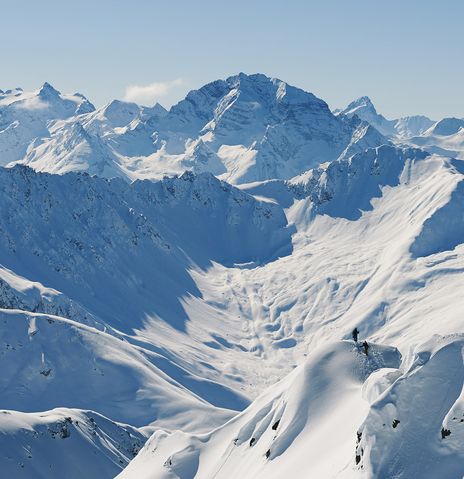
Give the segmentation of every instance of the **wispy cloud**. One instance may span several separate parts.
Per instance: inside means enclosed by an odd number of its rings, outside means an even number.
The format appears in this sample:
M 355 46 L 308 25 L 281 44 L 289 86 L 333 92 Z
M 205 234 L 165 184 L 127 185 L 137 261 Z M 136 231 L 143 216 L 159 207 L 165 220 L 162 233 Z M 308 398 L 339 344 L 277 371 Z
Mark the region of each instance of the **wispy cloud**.
M 175 87 L 185 84 L 182 78 L 178 78 L 173 80 L 164 82 L 156 82 L 146 85 L 129 85 L 125 91 L 124 100 L 146 105 L 151 105 L 156 101 L 164 97 Z

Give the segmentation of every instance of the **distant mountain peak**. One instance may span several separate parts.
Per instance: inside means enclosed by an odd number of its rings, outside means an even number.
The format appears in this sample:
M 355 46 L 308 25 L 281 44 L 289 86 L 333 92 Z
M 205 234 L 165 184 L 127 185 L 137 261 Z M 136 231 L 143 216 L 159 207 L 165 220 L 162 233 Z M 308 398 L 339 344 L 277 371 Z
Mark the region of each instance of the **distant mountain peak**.
M 377 114 L 376 108 L 375 107 L 371 100 L 368 96 L 362 96 L 357 99 L 353 101 L 349 104 L 345 110 L 346 111 L 351 111 L 355 109 L 364 108 L 366 108 Z
M 370 98 L 371 97 L 365 96 L 361 96 L 356 100 L 354 101 L 360 104 L 368 104 L 373 106 L 373 104 Z
M 20 94 L 24 91 L 23 88 L 19 87 L 15 87 L 14 89 L 8 89 L 4 90 L 0 89 L 0 95 L 16 95 Z
M 60 92 L 53 87 L 50 83 L 46 82 L 42 85 L 42 86 L 39 91 L 39 96 L 45 98 L 55 97 L 59 97 L 60 96 Z
M 112 100 L 111 102 L 102 108 L 101 112 L 106 119 L 115 127 L 119 127 L 124 126 L 128 124 L 135 119 L 140 115 L 141 107 L 136 104 L 131 102 L 127 102 L 119 100 Z
M 427 117 L 419 115 L 408 116 L 390 120 L 386 119 L 382 114 L 378 113 L 374 105 L 368 96 L 362 96 L 353 101 L 343 110 L 334 110 L 334 114 L 338 115 L 342 114 L 348 117 L 358 116 L 360 119 L 369 123 L 373 126 L 382 134 L 390 138 L 394 137 L 404 139 L 411 138 L 424 132 L 435 123 Z
M 325 103 L 321 100 L 311 93 L 289 84 L 281 79 L 267 76 L 261 73 L 247 74 L 241 72 L 238 74 L 227 78 L 226 82 L 229 86 L 242 92 L 249 92 L 263 97 L 268 95 L 274 101 L 281 102 L 279 101 L 298 102 L 317 101 Z
M 444 136 L 449 136 L 454 134 L 458 132 L 462 128 L 464 128 L 464 119 L 462 119 L 451 117 L 447 117 L 435 123 L 431 129 L 431 132 L 434 134 Z
M 166 115 L 168 111 L 167 111 L 165 107 L 158 102 L 157 102 L 151 107 L 147 107 L 143 109 L 147 111 L 149 111 L 148 110 L 159 115 Z

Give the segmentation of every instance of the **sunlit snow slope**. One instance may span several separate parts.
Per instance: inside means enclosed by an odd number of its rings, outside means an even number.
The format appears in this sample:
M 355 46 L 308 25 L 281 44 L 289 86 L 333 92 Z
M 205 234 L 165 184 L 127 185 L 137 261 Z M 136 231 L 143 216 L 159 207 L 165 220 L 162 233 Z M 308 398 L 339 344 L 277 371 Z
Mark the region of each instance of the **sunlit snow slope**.
M 118 477 L 123 478 L 259 478 L 304 477 L 347 478 L 365 477 L 386 478 L 398 477 L 411 478 L 461 477 L 464 472 L 464 452 L 461 445 L 464 435 L 464 405 L 462 394 L 464 375 L 463 357 L 464 335 L 442 339 L 435 338 L 413 351 L 400 363 L 399 351 L 372 343 L 367 356 L 362 347 L 351 342 L 327 343 L 311 353 L 306 361 L 282 381 L 257 398 L 249 408 L 222 427 L 204 435 L 194 436 L 179 432 L 169 433 L 159 431 L 153 435 L 136 458 Z
M 464 219 L 462 208 L 463 169 L 460 162 L 426 154 L 418 150 L 383 147 L 328 165 L 289 182 L 276 181 L 250 185 L 243 189 L 288 205 L 287 216 L 297 227 L 293 254 L 259 268 L 234 270 L 214 267 L 214 282 L 231 284 L 226 293 L 227 310 L 242 320 L 243 333 L 228 331 L 227 340 L 235 345 L 240 336 L 248 338 L 260 368 L 251 372 L 243 360 L 243 374 L 248 376 L 251 395 L 262 388 L 258 384 L 271 384 L 307 357 L 316 372 L 295 391 L 284 379 L 288 396 L 304 409 L 282 419 L 276 433 L 271 426 L 278 420 L 277 406 L 262 411 L 261 396 L 239 417 L 205 437 L 157 433 L 121 477 L 251 477 L 282 477 L 286 472 L 297 478 L 315 474 L 322 477 L 437 477 L 437 471 L 443 471 L 443 477 L 462 477 L 462 406 L 459 399 L 463 386 L 462 336 L 452 334 L 462 332 L 462 294 Z M 333 339 L 350 338 L 354 326 L 371 344 L 368 357 L 352 341 L 331 346 Z M 397 347 L 404 358 L 383 363 L 380 343 Z M 221 300 L 211 288 L 203 298 L 211 305 Z M 423 398 L 424 406 L 407 410 L 417 394 Z M 240 431 L 249 417 L 254 417 L 244 438 Z M 277 396 L 280 386 L 272 385 L 264 395 Z M 331 369 L 330 364 L 340 347 L 344 352 Z M 351 379 L 344 367 L 356 370 L 357 380 Z M 430 463 L 418 464 L 423 453 L 429 455 Z M 451 435 L 442 438 L 440 428 L 451 429 Z M 265 438 L 249 446 L 254 435 Z M 311 406 L 313 393 L 321 405 Z M 429 403 L 432 412 L 428 417 L 423 410 Z M 416 387 L 413 377 L 425 376 Z M 364 195 L 353 194 L 362 185 Z M 401 421 L 397 427 L 392 426 L 394 419 Z

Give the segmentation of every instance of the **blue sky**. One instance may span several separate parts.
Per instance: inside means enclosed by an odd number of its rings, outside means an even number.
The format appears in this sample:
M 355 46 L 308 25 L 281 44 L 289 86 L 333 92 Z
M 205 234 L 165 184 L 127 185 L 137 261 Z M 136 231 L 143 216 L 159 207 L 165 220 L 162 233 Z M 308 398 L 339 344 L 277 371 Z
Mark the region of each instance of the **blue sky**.
M 261 72 L 281 79 L 312 92 L 327 101 L 332 108 L 339 107 L 362 95 L 369 95 L 379 111 L 389 118 L 411 114 L 426 114 L 435 119 L 445 116 L 464 117 L 463 79 L 464 75 L 464 0 L 327 0 L 323 1 L 299 0 L 231 0 L 125 0 L 59 0 L 0 0 L 1 29 L 0 89 L 21 86 L 33 90 L 46 80 L 62 91 L 80 91 L 98 106 L 114 98 L 143 99 L 145 103 L 156 100 L 167 106 L 179 100 L 188 91 L 210 81 L 243 71 L 249 73 Z

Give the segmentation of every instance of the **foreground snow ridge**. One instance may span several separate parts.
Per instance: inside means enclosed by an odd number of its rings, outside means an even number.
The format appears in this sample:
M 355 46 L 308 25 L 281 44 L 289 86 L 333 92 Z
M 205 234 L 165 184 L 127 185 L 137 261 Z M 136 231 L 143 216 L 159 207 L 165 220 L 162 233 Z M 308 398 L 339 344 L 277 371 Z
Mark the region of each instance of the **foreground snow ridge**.
M 277 79 L 242 73 L 204 85 L 167 111 L 160 105 L 148 107 L 116 100 L 97 110 L 82 94 L 62 94 L 46 82 L 38 91 L 0 90 L 0 334 L 0 476 L 11 478 L 243 479 L 320 478 L 387 479 L 462 479 L 464 475 L 464 208 L 464 120 L 450 117 L 436 121 L 420 116 L 388 120 L 380 114 L 367 96 L 354 101 L 345 110 L 332 112 L 322 99 Z
M 304 363 L 285 379 L 258 398 L 243 412 L 224 426 L 207 435 L 195 436 L 160 431 L 154 434 L 137 457 L 118 478 L 206 477 L 211 478 L 245 477 L 252 478 L 309 477 L 461 477 L 464 472 L 462 444 L 464 432 L 464 404 L 462 394 L 464 371 L 462 360 L 464 335 L 451 337 L 434 339 L 414 350 L 403 361 L 397 349 L 371 344 L 366 356 L 361 345 L 348 341 L 326 345 L 313 352 Z M 424 461 L 411 462 L 410 457 L 424 455 Z

